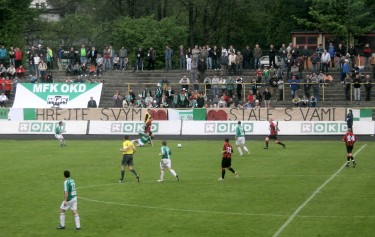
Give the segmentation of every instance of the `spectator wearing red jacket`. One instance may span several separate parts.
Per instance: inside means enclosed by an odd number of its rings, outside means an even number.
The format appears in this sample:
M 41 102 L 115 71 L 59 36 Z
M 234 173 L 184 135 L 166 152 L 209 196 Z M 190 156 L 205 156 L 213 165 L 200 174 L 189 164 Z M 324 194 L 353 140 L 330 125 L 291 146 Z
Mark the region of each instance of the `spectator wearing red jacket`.
M 370 63 L 372 55 L 371 50 L 368 43 L 367 45 L 366 43 L 364 50 L 363 50 L 365 61 L 365 65 L 364 63 L 365 69 L 370 69 L 370 65 L 371 67 Z
M 25 69 L 21 64 L 18 68 L 17 66 L 16 72 L 16 76 L 21 79 L 22 78 L 23 80 L 25 73 Z
M 5 90 L 5 94 L 9 100 L 10 98 L 12 86 L 12 80 L 10 78 L 6 78 L 4 81 L 4 87 L 3 87 Z
M 20 68 L 18 67 L 22 65 L 22 56 L 23 58 L 22 51 L 21 52 L 20 48 L 16 47 L 15 50 L 15 68 Z

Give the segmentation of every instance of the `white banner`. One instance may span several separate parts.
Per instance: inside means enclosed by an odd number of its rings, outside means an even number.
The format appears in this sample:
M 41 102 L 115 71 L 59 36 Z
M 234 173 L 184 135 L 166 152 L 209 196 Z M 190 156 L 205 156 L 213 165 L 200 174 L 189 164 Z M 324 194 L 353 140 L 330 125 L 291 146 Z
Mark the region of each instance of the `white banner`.
M 58 125 L 58 121 L 0 121 L 0 134 L 54 134 L 56 126 Z M 63 121 L 65 134 L 72 134 L 81 135 L 86 134 L 87 126 L 87 121 Z
M 309 122 L 303 121 L 278 121 L 279 130 L 278 134 L 281 135 L 341 135 L 347 132 L 347 128 L 346 122 L 342 121 L 334 122 L 319 122 L 313 121 Z M 183 121 L 182 126 L 182 135 L 234 135 L 237 124 L 237 121 Z M 246 135 L 269 135 L 269 121 L 242 121 Z M 354 122 L 353 127 L 354 133 L 358 135 L 372 135 L 374 132 L 375 122 L 365 121 L 360 122 Z
M 18 83 L 16 91 L 15 99 L 13 104 L 13 108 L 86 108 L 91 96 L 97 103 L 99 106 L 102 87 L 102 83 L 97 84 L 83 83 L 74 83 L 70 84 L 64 83 L 42 83 L 38 84 L 28 83 Z
M 205 136 L 210 135 L 235 135 L 235 130 L 237 125 L 237 121 L 182 121 L 174 120 L 172 121 L 153 121 L 151 130 L 154 134 L 165 135 L 201 135 Z M 280 131 L 278 135 L 342 135 L 346 133 L 347 129 L 346 122 L 332 122 L 280 121 L 278 123 Z M 0 120 L 0 134 L 53 134 L 59 121 L 14 121 Z M 89 130 L 88 134 L 109 135 L 137 134 L 144 131 L 144 123 L 140 121 L 90 121 Z M 266 121 L 241 121 L 247 136 L 256 135 L 269 135 L 269 123 Z M 86 134 L 87 126 L 88 121 L 64 121 L 64 129 L 66 134 Z M 355 121 L 353 126 L 354 134 L 359 135 L 373 135 L 375 130 L 375 122 L 371 121 Z
M 124 122 L 120 121 L 90 121 L 89 134 L 103 134 L 108 135 L 133 134 L 137 134 L 144 131 L 144 122 L 138 121 L 128 121 Z M 180 135 L 181 121 L 153 121 L 152 123 L 151 130 L 154 134 L 165 135 Z
M 183 121 L 182 126 L 182 135 L 234 135 L 237 125 L 237 121 Z M 244 126 L 245 134 L 248 135 L 265 135 L 269 133 L 269 122 L 265 121 L 242 121 L 242 125 Z
M 341 135 L 347 133 L 347 125 L 345 121 L 329 122 L 312 122 L 304 121 L 284 122 L 279 122 L 280 135 Z M 373 129 L 375 125 L 375 122 L 369 121 L 363 121 L 359 122 L 355 121 L 353 124 L 353 130 L 354 134 L 359 135 L 369 135 L 373 134 Z
M 171 120 L 193 120 L 193 111 L 192 109 L 188 110 L 184 110 L 168 109 L 168 119 Z

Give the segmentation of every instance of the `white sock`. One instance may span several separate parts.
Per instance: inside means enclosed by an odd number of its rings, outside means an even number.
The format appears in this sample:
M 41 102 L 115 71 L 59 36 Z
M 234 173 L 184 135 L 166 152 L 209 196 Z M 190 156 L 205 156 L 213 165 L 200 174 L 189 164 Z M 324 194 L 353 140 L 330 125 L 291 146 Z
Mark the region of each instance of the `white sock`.
M 170 173 L 174 176 L 176 177 L 177 174 L 176 173 L 173 169 L 170 169 Z
M 243 153 L 240 146 L 239 148 L 238 146 L 238 150 L 241 156 L 242 154 L 243 156 Z
M 63 145 L 64 143 L 64 141 L 62 140 L 60 140 L 60 144 Z
M 65 227 L 65 213 L 60 213 L 60 225 L 61 227 Z
M 244 146 L 243 149 L 247 152 L 249 152 L 248 148 Z
M 76 226 L 76 228 L 80 228 L 80 219 L 78 214 L 77 213 L 74 217 Z
M 164 174 L 164 170 L 162 170 L 161 169 L 160 180 L 163 180 Z

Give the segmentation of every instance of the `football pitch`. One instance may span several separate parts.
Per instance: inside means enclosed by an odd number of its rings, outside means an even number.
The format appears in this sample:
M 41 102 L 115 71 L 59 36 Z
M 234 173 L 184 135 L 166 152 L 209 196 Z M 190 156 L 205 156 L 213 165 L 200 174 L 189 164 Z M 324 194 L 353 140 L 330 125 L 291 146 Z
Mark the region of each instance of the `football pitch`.
M 125 182 L 119 184 L 122 140 L 67 140 L 67 147 L 61 148 L 57 140 L 53 140 L 51 135 L 51 140 L 1 140 L 0 147 L 2 153 L 0 160 L 1 185 L 3 194 L 1 207 L 0 236 L 18 236 L 22 237 L 37 236 L 161 236 L 177 236 L 181 237 L 212 236 L 297 237 L 323 236 L 332 237 L 355 236 L 366 237 L 375 236 L 375 162 L 373 155 L 375 151 L 375 143 L 371 141 L 360 141 L 355 144 L 354 152 L 358 167 L 344 167 L 346 160 L 346 148 L 339 135 L 336 141 L 284 141 L 287 146 L 286 150 L 272 142 L 269 149 L 264 151 L 264 141 L 253 141 L 249 136 L 246 143 L 252 154 L 239 157 L 236 147 L 231 166 L 239 173 L 238 179 L 227 170 L 224 181 L 217 181 L 221 174 L 221 152 L 223 141 L 167 141 L 172 150 L 172 166 L 181 178 L 179 182 L 166 170 L 163 183 L 158 183 L 161 140 L 154 140 L 154 146 L 139 147 L 134 157 L 135 167 L 141 178 L 141 182 L 137 183 L 134 175 L 126 169 Z M 76 181 L 78 197 L 78 210 L 80 215 L 82 230 L 76 232 L 71 211 L 66 212 L 66 230 L 56 230 L 59 223 L 59 208 L 63 198 L 63 172 L 66 168 L 71 171 L 72 178 Z M 176 148 L 180 142 L 182 149 Z

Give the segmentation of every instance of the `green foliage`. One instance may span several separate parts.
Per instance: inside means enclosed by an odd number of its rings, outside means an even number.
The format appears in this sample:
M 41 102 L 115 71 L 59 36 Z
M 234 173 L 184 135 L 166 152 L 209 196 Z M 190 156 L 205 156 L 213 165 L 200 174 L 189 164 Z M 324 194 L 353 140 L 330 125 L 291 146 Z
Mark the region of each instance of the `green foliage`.
M 375 29 L 375 21 L 369 9 L 370 5 L 366 5 L 365 0 L 350 0 L 346 1 L 338 0 L 311 0 L 311 5 L 308 12 L 312 19 L 303 18 L 294 16 L 294 19 L 301 25 L 303 25 L 311 29 L 332 33 L 338 37 L 343 38 L 348 42 L 351 36 L 359 36 L 369 32 Z
M 133 56 L 136 50 L 140 47 L 147 51 L 151 46 L 157 51 L 158 59 L 164 60 L 163 53 L 166 45 L 170 45 L 172 49 L 177 49 L 179 45 L 186 41 L 187 35 L 187 31 L 186 27 L 177 24 L 173 18 L 165 18 L 160 21 L 155 20 L 153 16 L 136 19 L 132 19 L 129 17 L 123 17 L 114 22 L 111 34 L 111 39 L 115 48 L 120 48 L 124 46 L 129 50 L 128 55 Z
M 29 8 L 31 0 L 1 0 L 0 3 L 0 37 L 0 44 L 3 44 L 8 47 L 11 46 L 17 46 L 23 48 L 24 43 L 23 36 L 26 26 L 27 22 L 32 21 L 34 16 L 34 11 Z

